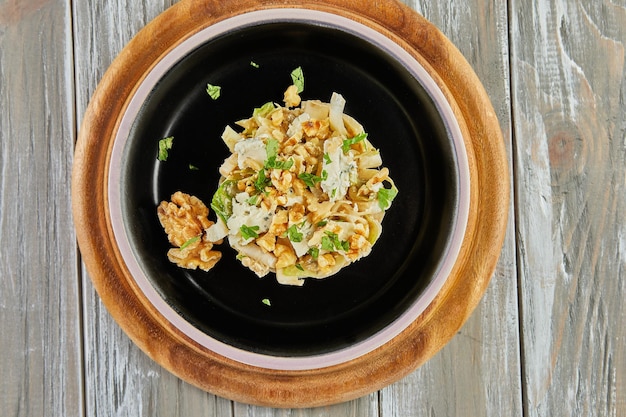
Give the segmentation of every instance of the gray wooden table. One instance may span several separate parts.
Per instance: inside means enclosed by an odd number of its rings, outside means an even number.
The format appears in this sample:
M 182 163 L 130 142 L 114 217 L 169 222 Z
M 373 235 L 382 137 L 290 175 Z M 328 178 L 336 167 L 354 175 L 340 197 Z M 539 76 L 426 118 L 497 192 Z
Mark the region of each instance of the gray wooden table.
M 434 23 L 459 47 L 486 87 L 498 115 L 510 157 L 513 193 L 508 234 L 497 271 L 478 309 L 454 339 L 428 363 L 404 379 L 376 393 L 348 403 L 319 409 L 277 410 L 239 404 L 204 393 L 169 374 L 138 350 L 107 314 L 82 267 L 73 231 L 69 185 L 76 132 L 92 92 L 113 58 L 140 28 L 174 2 L 170 0 L 0 0 L 0 414 L 4 416 L 250 416 L 359 416 L 378 417 L 451 416 L 626 416 L 626 86 L 625 79 L 626 1 L 620 0 L 411 0 L 404 1 Z

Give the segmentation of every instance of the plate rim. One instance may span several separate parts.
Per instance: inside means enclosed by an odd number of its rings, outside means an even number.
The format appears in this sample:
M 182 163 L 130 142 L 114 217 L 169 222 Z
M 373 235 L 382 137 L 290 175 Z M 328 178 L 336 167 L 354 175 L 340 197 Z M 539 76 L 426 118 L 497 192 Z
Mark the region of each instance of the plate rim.
M 96 291 L 113 317 L 132 340 L 154 360 L 179 377 L 209 392 L 241 402 L 277 407 L 309 407 L 345 401 L 367 394 L 405 376 L 431 357 L 452 338 L 479 302 L 494 271 L 503 243 L 508 216 L 509 188 L 507 159 L 499 123 L 483 86 L 467 61 L 443 34 L 414 10 L 394 0 L 383 1 L 372 7 L 367 0 L 346 2 L 323 0 L 303 2 L 292 0 L 269 0 L 260 5 L 253 1 L 233 0 L 225 7 L 218 1 L 183 0 L 168 9 L 143 28 L 121 52 L 104 75 L 89 103 L 79 133 L 72 174 L 72 204 L 78 242 L 86 266 Z M 256 10 L 298 8 L 324 11 L 348 18 L 370 27 L 391 39 L 418 60 L 439 86 L 456 114 L 466 147 L 470 176 L 470 208 L 467 226 L 460 253 L 443 287 L 429 306 L 405 329 L 379 348 L 349 361 L 318 369 L 282 370 L 265 369 L 228 358 L 200 346 L 163 318 L 145 298 L 132 278 L 116 245 L 108 212 L 107 182 L 101 177 L 108 177 L 108 163 L 112 150 L 112 132 L 118 131 L 122 112 L 143 78 L 161 58 L 186 39 L 205 28 L 233 16 Z M 156 35 L 162 40 L 155 49 L 153 40 Z M 404 24 L 396 25 L 400 16 Z M 481 262 L 472 262 L 478 256 Z

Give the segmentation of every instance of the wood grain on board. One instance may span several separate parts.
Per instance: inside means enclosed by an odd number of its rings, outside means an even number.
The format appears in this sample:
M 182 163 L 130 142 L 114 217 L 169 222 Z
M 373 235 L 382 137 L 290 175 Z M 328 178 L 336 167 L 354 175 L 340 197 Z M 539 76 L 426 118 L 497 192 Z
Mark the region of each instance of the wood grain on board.
M 626 351 L 625 347 L 626 311 L 624 307 L 626 254 L 625 250 L 626 222 L 626 142 L 624 45 L 626 41 L 626 11 L 624 3 L 606 1 L 588 2 L 569 1 L 537 2 L 513 0 L 511 10 L 513 101 L 516 144 L 516 177 L 519 233 L 518 240 L 525 404 L 529 416 L 567 415 L 623 416 L 626 412 Z
M 519 352 L 517 290 L 513 200 L 511 200 L 511 215 L 504 246 L 496 271 L 480 305 L 454 339 L 433 358 L 411 375 L 383 390 L 381 396 L 381 416 L 421 416 L 425 415 L 452 416 L 464 415 L 471 416 L 501 415 L 504 409 L 508 416 L 522 416 L 521 367 Z M 409 1 L 408 4 L 437 26 L 459 49 L 473 67 L 489 95 L 498 117 L 507 149 L 507 154 L 511 155 L 511 128 L 509 79 L 507 10 L 503 2 L 493 1 L 433 2 L 429 1 Z M 445 395 L 435 395 L 436 389 Z
M 0 1 L 0 353 L 0 402 L 3 415 L 79 415 L 82 411 L 82 393 L 81 332 L 78 268 L 79 263 L 71 215 L 69 188 L 74 141 L 73 88 L 73 64 L 69 4 L 62 1 L 32 2 Z

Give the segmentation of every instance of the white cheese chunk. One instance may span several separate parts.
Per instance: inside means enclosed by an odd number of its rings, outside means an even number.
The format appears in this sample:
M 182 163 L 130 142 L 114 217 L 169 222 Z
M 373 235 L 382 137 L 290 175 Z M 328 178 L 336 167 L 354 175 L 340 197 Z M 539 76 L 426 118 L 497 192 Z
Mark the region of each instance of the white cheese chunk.
M 257 162 L 262 166 L 267 156 L 265 143 L 260 138 L 253 138 L 237 142 L 234 146 L 234 150 L 238 157 L 238 166 L 241 170 L 245 168 L 245 161 L 249 158 Z
M 240 230 L 241 226 L 245 225 L 249 227 L 258 227 L 258 230 L 254 230 L 259 234 L 264 233 L 268 231 L 274 214 L 262 208 L 252 205 L 247 202 L 251 197 L 245 192 L 236 195 L 232 202 L 232 215 L 228 220 L 227 225 L 231 235 L 240 234 Z
M 321 186 L 322 190 L 328 195 L 331 201 L 335 201 L 344 199 L 351 184 L 351 179 L 355 177 L 357 168 L 351 153 L 344 154 L 342 147 L 343 141 L 339 136 L 325 141 L 324 146 L 324 151 L 328 158 L 324 158 Z

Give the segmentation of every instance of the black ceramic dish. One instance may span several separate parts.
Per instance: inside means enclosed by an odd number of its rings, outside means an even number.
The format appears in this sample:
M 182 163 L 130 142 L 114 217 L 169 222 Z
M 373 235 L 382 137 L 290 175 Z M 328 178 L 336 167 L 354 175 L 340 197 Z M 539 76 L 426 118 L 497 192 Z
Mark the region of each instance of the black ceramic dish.
M 133 121 L 122 155 L 120 177 L 121 214 L 129 245 L 150 283 L 173 310 L 200 331 L 225 344 L 250 352 L 279 357 L 307 357 L 337 351 L 364 341 L 387 327 L 413 304 L 435 276 L 448 249 L 458 213 L 459 173 L 455 148 L 436 104 L 415 76 L 388 53 L 355 34 L 332 27 L 306 22 L 272 22 L 237 29 L 205 42 L 172 66 L 153 88 Z M 218 168 L 229 153 L 220 136 L 225 126 L 250 116 L 252 110 L 268 101 L 282 102 L 282 93 L 291 84 L 290 71 L 301 65 L 305 75 L 304 99 L 329 100 L 333 91 L 341 93 L 348 102 L 345 111 L 363 124 L 373 145 L 380 149 L 383 160 L 400 191 L 383 222 L 383 233 L 370 255 L 324 280 L 308 279 L 302 288 L 279 285 L 272 274 L 260 279 L 241 264 L 226 243 L 216 248 L 224 253 L 221 261 L 209 272 L 184 270 L 171 264 L 165 255 L 170 246 L 156 215 L 156 206 L 178 190 L 198 196 L 208 205 L 219 181 Z M 168 136 L 175 137 L 167 162 L 156 161 L 158 140 Z M 213 101 L 204 90 L 208 82 L 222 87 L 221 97 Z M 261 300 L 269 299 L 271 307 Z

